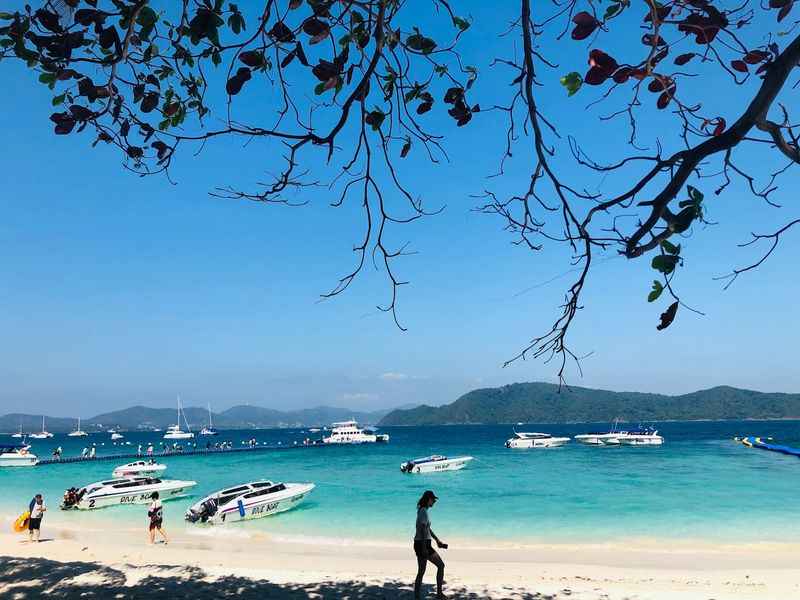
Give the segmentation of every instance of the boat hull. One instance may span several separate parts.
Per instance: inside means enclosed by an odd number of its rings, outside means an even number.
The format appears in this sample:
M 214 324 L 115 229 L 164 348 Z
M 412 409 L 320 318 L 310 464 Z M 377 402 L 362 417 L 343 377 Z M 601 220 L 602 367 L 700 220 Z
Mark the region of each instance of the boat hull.
M 0 467 L 26 467 L 35 466 L 38 462 L 38 458 L 34 455 L 30 454 L 22 455 L 4 454 L 0 456 Z
M 259 519 L 291 510 L 301 503 L 315 487 L 314 483 L 295 485 L 292 489 L 284 490 L 284 494 L 276 495 L 271 498 L 264 499 L 238 500 L 234 503 L 230 503 L 221 508 L 205 522 L 214 525 Z
M 152 494 L 157 491 L 161 501 L 166 501 L 178 498 L 186 495 L 186 492 L 197 484 L 193 481 L 185 481 L 167 488 L 163 487 L 154 487 L 150 489 L 145 489 L 133 491 L 126 493 L 99 494 L 86 496 L 81 499 L 74 507 L 80 510 L 89 510 L 121 505 L 146 504 L 152 502 Z
M 129 468 L 121 467 L 116 468 L 112 473 L 113 477 L 119 477 L 120 478 L 138 476 L 153 476 L 157 477 L 163 473 L 166 469 L 165 465 L 160 465 L 157 467 L 138 467 L 140 468 L 132 467 Z
M 408 473 L 420 474 L 448 471 L 455 471 L 463 469 L 474 457 L 461 457 L 457 458 L 416 464 L 410 469 L 402 470 L 407 463 L 401 464 L 401 471 Z
M 168 433 L 163 436 L 163 439 L 179 440 L 180 439 L 194 439 L 194 433 Z
M 570 438 L 558 438 L 536 439 L 514 439 L 507 440 L 506 445 L 507 448 L 516 449 L 539 449 L 559 447 L 569 442 Z

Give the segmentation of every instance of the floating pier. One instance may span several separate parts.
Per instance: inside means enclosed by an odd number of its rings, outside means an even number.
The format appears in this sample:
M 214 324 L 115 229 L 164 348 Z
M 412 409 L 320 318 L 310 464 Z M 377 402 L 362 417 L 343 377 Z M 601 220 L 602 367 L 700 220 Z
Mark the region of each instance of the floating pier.
M 43 459 L 39 459 L 36 466 L 95 462 L 100 461 L 118 461 L 130 459 L 137 460 L 153 458 L 166 458 L 215 455 L 225 455 L 237 453 L 247 453 L 318 448 L 326 445 L 323 444 L 301 444 L 281 445 L 276 444 L 272 445 L 262 445 L 233 448 L 197 448 L 181 451 L 155 452 L 151 454 L 134 452 L 102 455 L 98 455 L 94 457 L 88 457 L 79 456 Z

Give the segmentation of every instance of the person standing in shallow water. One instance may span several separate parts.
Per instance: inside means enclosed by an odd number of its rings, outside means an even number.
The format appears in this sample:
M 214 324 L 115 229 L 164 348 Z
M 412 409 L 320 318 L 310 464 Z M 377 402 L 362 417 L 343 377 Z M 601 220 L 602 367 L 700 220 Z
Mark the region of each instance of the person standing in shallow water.
M 414 549 L 418 564 L 418 570 L 414 587 L 415 600 L 421 600 L 422 579 L 425 574 L 428 560 L 437 567 L 436 581 L 437 585 L 437 599 L 445 598 L 442 590 L 444 575 L 444 562 L 438 553 L 432 546 L 432 540 L 436 541 L 437 546 L 442 549 L 447 549 L 448 545 L 440 540 L 433 531 L 428 513 L 438 499 L 432 490 L 426 490 L 418 502 L 417 509 L 416 530 L 414 540 Z
M 156 529 L 160 533 L 164 540 L 164 544 L 168 544 L 168 539 L 163 527 L 163 509 L 158 492 L 154 492 L 151 497 L 152 501 L 148 508 L 149 526 L 149 542 L 154 545 L 155 541 L 155 537 Z

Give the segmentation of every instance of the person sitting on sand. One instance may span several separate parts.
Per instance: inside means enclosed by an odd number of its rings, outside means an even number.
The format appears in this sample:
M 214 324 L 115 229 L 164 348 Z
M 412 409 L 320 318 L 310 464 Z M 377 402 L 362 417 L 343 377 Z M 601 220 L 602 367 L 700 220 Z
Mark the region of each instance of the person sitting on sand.
M 158 492 L 153 492 L 151 497 L 152 501 L 148 508 L 149 526 L 149 540 L 150 544 L 155 544 L 155 535 L 156 529 L 160 533 L 164 540 L 164 544 L 168 544 L 168 539 L 163 527 L 163 510 L 161 501 L 160 501 Z
M 32 542 L 36 540 L 37 544 L 40 540 L 40 530 L 43 513 L 47 510 L 41 494 L 36 494 L 29 504 L 29 511 L 30 513 L 28 525 L 29 533 L 29 540 Z
M 437 567 L 437 598 L 441 599 L 445 597 L 442 590 L 444 575 L 444 562 L 438 553 L 432 546 L 432 539 L 436 541 L 438 548 L 447 549 L 448 545 L 440 540 L 433 532 L 428 514 L 428 510 L 433 507 L 438 498 L 432 490 L 426 490 L 418 502 L 417 509 L 416 530 L 413 544 L 418 564 L 418 572 L 415 580 L 414 591 L 416 600 L 421 599 L 421 590 L 422 580 L 426 570 L 428 560 Z

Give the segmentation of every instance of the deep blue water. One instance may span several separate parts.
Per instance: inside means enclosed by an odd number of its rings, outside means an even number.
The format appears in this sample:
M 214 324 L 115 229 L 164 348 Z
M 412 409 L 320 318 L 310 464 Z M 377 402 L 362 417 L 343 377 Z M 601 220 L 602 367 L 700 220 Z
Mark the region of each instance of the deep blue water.
M 800 476 L 800 459 L 747 448 L 731 440 L 734 435 L 772 436 L 781 442 L 800 446 L 800 421 L 744 422 L 672 422 L 658 425 L 666 443 L 660 447 L 586 447 L 573 442 L 562 448 L 543 450 L 507 450 L 502 444 L 512 433 L 512 426 L 462 426 L 383 428 L 391 437 L 390 443 L 206 456 L 166 457 L 167 477 L 198 480 L 194 498 L 225 486 L 261 477 L 285 481 L 312 481 L 318 486 L 304 506 L 287 514 L 229 527 L 291 535 L 348 538 L 409 539 L 413 532 L 416 500 L 425 489 L 432 488 L 441 499 L 431 514 L 434 529 L 445 538 L 476 538 L 495 541 L 530 542 L 599 541 L 630 537 L 665 537 L 706 539 L 710 541 L 797 541 L 800 530 L 796 506 Z M 0 514 L 7 519 L 17 516 L 34 492 L 43 492 L 54 510 L 65 488 L 109 477 L 116 462 L 99 461 L 91 463 L 45 466 L 28 469 L 0 469 Z M 98 455 L 135 450 L 138 443 L 159 442 L 162 434 L 126 432 L 130 446 L 112 447 L 108 433 L 75 440 L 61 434 L 50 440 L 33 440 L 33 451 L 44 458 L 59 444 L 67 455 L 76 455 L 88 441 L 98 444 Z M 469 454 L 477 458 L 463 471 L 407 476 L 398 471 L 401 461 L 433 453 L 452 455 Z M 52 511 L 48 517 L 89 527 L 109 519 L 138 528 L 144 521 L 144 508 L 127 506 L 80 513 Z M 231 439 L 238 448 L 241 440 L 254 437 L 261 442 L 289 445 L 310 435 L 302 430 L 223 431 L 218 439 Z M 607 423 L 573 425 L 526 425 L 523 429 L 570 435 L 608 427 Z M 181 514 L 194 499 L 188 498 L 166 504 L 166 519 L 173 529 L 186 527 Z

